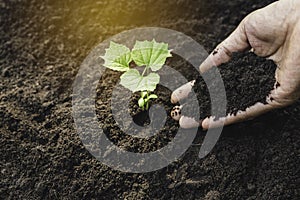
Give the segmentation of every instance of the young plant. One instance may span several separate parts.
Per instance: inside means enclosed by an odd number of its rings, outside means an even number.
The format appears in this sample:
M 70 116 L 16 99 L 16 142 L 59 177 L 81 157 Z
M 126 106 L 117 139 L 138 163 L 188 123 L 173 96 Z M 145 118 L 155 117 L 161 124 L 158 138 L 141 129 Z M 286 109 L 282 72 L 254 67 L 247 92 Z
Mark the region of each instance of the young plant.
M 154 39 L 151 41 L 136 41 L 136 42 L 131 52 L 130 49 L 124 45 L 111 42 L 109 47 L 106 51 L 104 56 L 100 57 L 104 59 L 104 66 L 110 69 L 124 72 L 119 79 L 121 79 L 120 84 L 134 93 L 140 91 L 141 93 L 140 99 L 138 101 L 138 105 L 144 110 L 149 110 L 149 103 L 150 99 L 156 99 L 158 95 L 151 94 L 155 89 L 160 80 L 160 76 L 155 72 L 162 68 L 165 63 L 167 58 L 172 56 L 171 54 L 171 50 L 168 49 L 168 44 L 164 43 L 157 43 Z M 142 73 L 138 72 L 140 71 L 129 66 L 132 61 L 136 64 L 138 68 L 142 69 Z
M 148 95 L 150 94 L 146 91 L 142 91 L 141 94 L 141 96 L 139 100 L 138 99 L 138 104 L 140 108 L 141 106 L 142 110 L 146 110 L 144 109 L 148 110 L 149 108 L 149 101 L 150 99 L 154 99 L 158 98 L 158 96 L 154 94 L 153 94 Z

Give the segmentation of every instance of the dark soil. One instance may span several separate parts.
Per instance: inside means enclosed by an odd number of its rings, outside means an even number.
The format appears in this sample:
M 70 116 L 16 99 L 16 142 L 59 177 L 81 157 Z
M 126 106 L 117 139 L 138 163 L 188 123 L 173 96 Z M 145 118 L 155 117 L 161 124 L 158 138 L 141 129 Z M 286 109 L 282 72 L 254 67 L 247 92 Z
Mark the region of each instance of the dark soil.
M 236 114 L 240 110 L 242 111 L 258 102 L 266 104 L 266 98 L 273 88 L 276 81 L 275 76 L 276 65 L 273 61 L 261 58 L 252 53 L 234 53 L 231 60 L 227 63 L 223 64 L 218 68 L 225 86 L 227 105 L 226 114 Z M 208 87 L 203 78 L 201 77 L 197 77 L 195 85 L 193 89 L 197 94 L 200 108 L 200 119 L 207 117 L 212 115 L 211 110 L 211 102 Z M 210 70 L 203 76 L 210 76 Z M 212 82 L 210 87 L 215 87 L 216 83 Z M 218 102 L 220 104 L 222 100 L 221 98 Z M 213 80 L 215 76 L 211 76 Z M 223 116 L 216 116 L 217 118 Z
M 232 61 L 227 64 L 220 65 L 220 72 L 223 78 L 225 90 L 230 92 L 226 93 L 228 101 L 227 108 L 227 113 L 232 113 L 236 114 L 237 110 L 244 110 L 248 107 L 253 105 L 254 103 L 259 102 L 266 104 L 266 98 L 269 94 L 273 87 L 276 81 L 275 76 L 276 65 L 273 61 L 258 57 L 252 53 L 247 53 L 243 54 L 233 54 Z M 234 71 L 235 76 L 232 75 L 232 71 Z
M 77 134 L 72 116 L 72 84 L 82 61 L 93 47 L 105 39 L 121 31 L 141 26 L 160 26 L 181 31 L 192 37 L 210 51 L 234 29 L 247 13 L 269 4 L 271 0 L 195 1 L 165 1 L 119 1 L 115 0 L 91 1 L 39 1 L 35 0 L 21 1 L 0 1 L 0 129 L 0 146 L 1 150 L 0 163 L 0 199 L 299 199 L 299 162 L 300 101 L 286 108 L 269 113 L 254 120 L 229 126 L 224 129 L 221 137 L 211 153 L 203 159 L 198 159 L 198 153 L 206 132 L 199 130 L 192 146 L 179 160 L 160 170 L 143 174 L 125 173 L 113 170 L 97 161 L 84 147 Z M 251 54 L 238 55 L 231 63 L 221 66 L 220 70 L 225 84 L 228 103 L 227 112 L 236 112 L 236 109 L 242 109 L 257 101 L 262 101 L 274 84 L 274 68 L 273 63 L 256 57 Z M 148 139 L 141 139 L 128 136 L 118 129 L 109 111 L 101 114 L 109 106 L 110 89 L 116 82 L 120 74 L 108 70 L 99 82 L 97 93 L 97 106 L 98 118 L 108 137 L 117 145 L 125 149 L 136 152 L 148 152 L 161 148 L 171 141 L 179 125 L 168 117 L 164 128 L 156 135 Z M 171 62 L 173 67 L 181 72 L 189 80 L 200 79 L 189 65 L 175 57 Z M 168 113 L 173 106 L 169 101 L 170 91 L 159 85 L 157 91 L 159 98 L 152 102 L 162 104 Z M 200 103 L 201 117 L 209 114 L 209 99 L 204 100 Z M 135 106 L 139 94 L 133 94 L 130 113 L 134 117 L 140 112 Z M 205 88 L 201 81 L 198 87 Z

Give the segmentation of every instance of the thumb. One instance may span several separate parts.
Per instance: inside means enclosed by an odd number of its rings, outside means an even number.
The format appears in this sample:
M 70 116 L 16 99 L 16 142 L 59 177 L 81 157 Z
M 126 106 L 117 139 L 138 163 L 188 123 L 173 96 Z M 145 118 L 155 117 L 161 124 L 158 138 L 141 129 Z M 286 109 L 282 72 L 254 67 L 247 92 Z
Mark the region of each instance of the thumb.
M 209 117 L 204 119 L 201 124 L 203 129 L 206 130 L 209 128 L 214 128 L 226 125 L 225 126 L 239 122 L 246 121 L 244 120 L 252 119 L 256 117 L 272 110 L 276 108 L 276 106 L 268 104 L 264 104 L 259 102 L 254 105 L 248 108 L 244 111 L 239 111 L 235 114 L 230 114 L 225 117 L 221 117 L 221 118 L 215 120 L 215 118 L 213 117 Z

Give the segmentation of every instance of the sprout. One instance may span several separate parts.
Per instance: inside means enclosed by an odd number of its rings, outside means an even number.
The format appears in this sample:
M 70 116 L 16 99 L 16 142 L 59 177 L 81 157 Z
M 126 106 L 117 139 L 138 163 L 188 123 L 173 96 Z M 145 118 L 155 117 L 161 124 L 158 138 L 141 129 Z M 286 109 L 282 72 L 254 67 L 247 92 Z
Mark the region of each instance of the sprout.
M 120 71 L 124 72 L 119 79 L 121 79 L 120 84 L 126 88 L 133 92 L 141 91 L 141 96 L 138 101 L 138 105 L 144 110 L 149 110 L 149 103 L 150 99 L 154 99 L 159 98 L 154 94 L 149 94 L 156 89 L 156 87 L 160 80 L 160 76 L 155 72 L 162 68 L 165 63 L 167 58 L 172 56 L 171 54 L 171 50 L 168 50 L 168 44 L 164 43 L 157 43 L 154 39 L 151 41 L 136 41 L 136 42 L 131 52 L 130 49 L 124 45 L 111 42 L 109 47 L 106 51 L 105 55 L 100 57 L 105 60 L 104 66 L 108 68 L 116 71 Z M 129 65 L 132 61 L 140 68 L 144 67 L 141 74 L 137 69 L 130 68 Z

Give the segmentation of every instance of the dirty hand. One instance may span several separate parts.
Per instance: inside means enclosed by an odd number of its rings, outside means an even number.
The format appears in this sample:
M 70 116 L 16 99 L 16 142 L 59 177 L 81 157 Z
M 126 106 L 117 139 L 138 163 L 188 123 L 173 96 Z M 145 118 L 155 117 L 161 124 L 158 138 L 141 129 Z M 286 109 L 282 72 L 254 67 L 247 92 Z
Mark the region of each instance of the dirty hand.
M 181 116 L 179 122 L 183 128 L 191 128 L 199 125 L 206 129 L 220 126 L 221 125 L 227 125 L 253 118 L 274 109 L 290 105 L 300 97 L 300 0 L 281 0 L 255 11 L 250 14 L 243 20 L 232 34 L 220 44 L 216 48 L 201 65 L 199 69 L 202 74 L 211 68 L 229 61 L 233 52 L 241 52 L 251 50 L 257 55 L 263 57 L 273 60 L 277 65 L 275 76 L 276 82 L 273 89 L 267 98 L 267 105 L 259 102 L 243 111 L 239 111 L 236 115 L 228 115 L 215 121 L 214 122 L 213 117 L 209 117 L 200 122 L 185 116 Z M 186 91 L 180 94 L 175 89 L 170 100 L 175 103 L 182 99 L 187 97 L 187 95 L 191 90 L 191 83 L 189 83 L 184 87 Z

